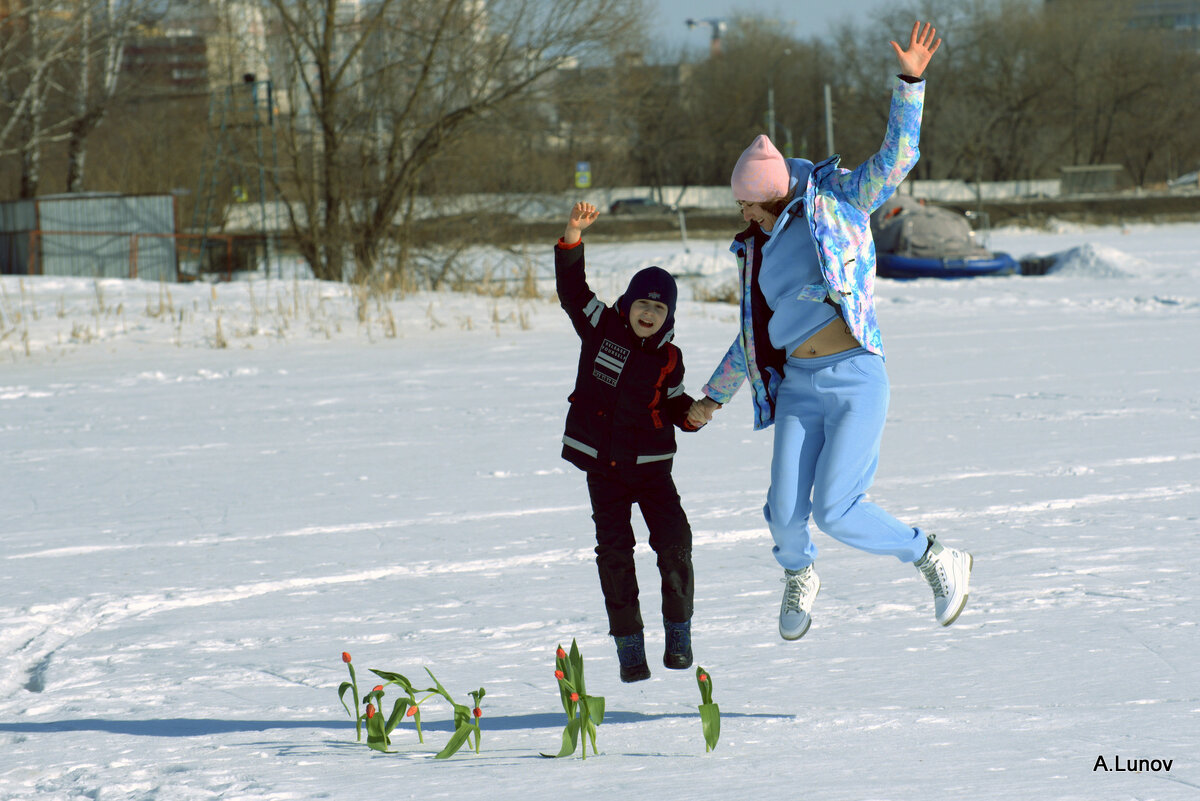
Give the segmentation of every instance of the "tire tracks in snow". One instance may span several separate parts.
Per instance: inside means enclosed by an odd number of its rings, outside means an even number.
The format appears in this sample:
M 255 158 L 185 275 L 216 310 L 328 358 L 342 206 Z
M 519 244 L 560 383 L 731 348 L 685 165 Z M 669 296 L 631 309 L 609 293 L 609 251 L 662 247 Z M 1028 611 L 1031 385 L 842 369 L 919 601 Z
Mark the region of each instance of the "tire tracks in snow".
M 45 685 L 45 675 L 57 651 L 66 644 L 93 631 L 118 625 L 125 620 L 143 618 L 167 612 L 220 604 L 234 603 L 271 594 L 294 592 L 398 578 L 423 578 L 455 574 L 495 572 L 529 566 L 587 561 L 594 557 L 591 548 L 569 548 L 503 557 L 458 562 L 428 561 L 423 563 L 390 565 L 329 575 L 247 582 L 231 586 L 188 590 L 170 590 L 117 597 L 101 596 L 68 599 L 59 603 L 42 605 L 7 612 L 0 620 L 0 687 L 0 698 L 11 699 L 20 688 L 40 693 Z
M 1027 467 L 1001 470 L 972 470 L 928 476 L 886 477 L 885 483 L 892 486 L 919 485 L 939 485 L 954 481 L 1020 477 L 1045 478 L 1056 478 L 1070 475 L 1077 471 L 1092 472 L 1127 467 L 1136 467 L 1179 463 L 1200 460 L 1200 452 L 1177 455 L 1162 455 L 1138 457 L 1127 457 L 1084 464 L 1059 464 L 1051 466 L 1047 469 L 1035 469 Z
M 1200 494 L 1200 486 L 1184 483 L 1171 486 L 1152 487 L 1130 492 L 1100 493 L 1062 498 L 1041 500 L 1015 504 L 998 504 L 976 509 L 948 509 L 924 511 L 915 514 L 922 521 L 944 519 L 962 520 L 983 517 L 1002 517 L 1043 513 L 1050 511 L 1072 510 L 1135 501 L 1167 501 L 1187 496 Z
M 473 522 L 587 510 L 588 506 L 567 506 L 527 510 L 509 510 L 494 512 L 432 516 L 382 521 L 311 526 L 263 534 L 235 536 L 204 536 L 177 541 L 70 546 L 8 555 L 6 559 L 11 560 L 88 555 L 103 552 L 137 550 L 148 548 L 182 548 L 269 541 L 277 539 L 390 530 L 433 525 L 454 525 Z

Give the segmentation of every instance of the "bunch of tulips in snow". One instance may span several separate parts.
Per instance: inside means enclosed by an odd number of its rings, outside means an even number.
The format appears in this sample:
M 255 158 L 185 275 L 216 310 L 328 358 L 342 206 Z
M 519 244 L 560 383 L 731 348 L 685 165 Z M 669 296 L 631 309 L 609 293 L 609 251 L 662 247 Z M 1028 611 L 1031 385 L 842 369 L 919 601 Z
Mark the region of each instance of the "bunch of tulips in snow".
M 486 693 L 483 687 L 469 693 L 474 701 L 473 708 L 458 704 L 430 670 L 425 668 L 436 687 L 417 690 L 405 676 L 393 672 L 370 669 L 386 683 L 377 686 L 360 699 L 355 670 L 349 653 L 343 651 L 342 658 L 349 670 L 351 681 L 340 684 L 339 697 L 350 716 L 355 719 L 357 740 L 362 741 L 362 729 L 366 727 L 368 748 L 388 753 L 391 733 L 401 721 L 408 717 L 413 718 L 420 743 L 424 742 L 421 727 L 420 705 L 437 695 L 443 698 L 453 707 L 455 731 L 446 746 L 436 755 L 435 759 L 447 759 L 455 753 L 473 736 L 475 753 L 479 753 L 481 738 L 479 720 L 482 716 L 481 701 Z M 393 685 L 399 687 L 405 694 L 396 700 L 386 720 L 381 713 L 386 687 Z M 354 711 L 346 704 L 345 693 L 353 691 Z M 418 693 L 429 693 L 423 698 L 417 699 Z
M 556 649 L 555 674 L 560 692 L 560 697 L 567 716 L 567 724 L 564 730 L 561 749 L 557 754 L 541 754 L 548 757 L 563 757 L 573 754 L 578 743 L 581 747 L 581 757 L 586 760 L 587 740 L 590 740 L 594 755 L 598 753 L 596 744 L 597 724 L 602 723 L 605 710 L 605 698 L 587 695 L 582 657 L 574 639 L 569 654 L 560 646 Z
M 419 741 L 424 742 L 421 726 L 421 706 L 432 697 L 444 698 L 453 708 L 455 730 L 446 745 L 434 758 L 447 760 L 473 739 L 475 753 L 480 752 L 483 687 L 469 693 L 474 702 L 472 707 L 457 703 L 429 668 L 425 668 L 435 687 L 418 689 L 405 676 L 393 672 L 371 669 L 384 682 L 360 698 L 355 670 L 349 653 L 343 652 L 342 658 L 350 673 L 350 680 L 339 685 L 339 699 L 356 724 L 357 740 L 361 742 L 364 727 L 367 735 L 366 743 L 371 749 L 390 753 L 391 734 L 399 723 L 413 717 Z M 594 755 L 598 755 L 597 727 L 605 717 L 605 698 L 587 695 L 582 657 L 576 641 L 572 640 L 570 652 L 557 646 L 554 673 L 567 720 L 559 753 L 541 755 L 556 758 L 573 755 L 578 747 L 582 758 L 586 759 L 589 740 Z M 701 697 L 699 711 L 707 752 L 714 750 L 720 737 L 720 711 L 713 699 L 712 677 L 707 669 L 697 666 L 696 677 Z M 385 691 L 392 686 L 398 687 L 403 695 L 394 702 L 390 714 L 385 718 L 382 713 Z M 353 692 L 354 710 L 347 705 L 345 695 Z

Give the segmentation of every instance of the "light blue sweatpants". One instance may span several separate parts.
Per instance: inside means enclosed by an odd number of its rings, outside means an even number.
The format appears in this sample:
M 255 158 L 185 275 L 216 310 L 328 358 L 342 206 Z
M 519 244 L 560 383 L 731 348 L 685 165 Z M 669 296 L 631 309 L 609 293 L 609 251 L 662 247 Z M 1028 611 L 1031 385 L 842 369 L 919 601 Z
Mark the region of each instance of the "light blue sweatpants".
M 764 514 L 775 542 L 774 555 L 783 568 L 800 569 L 814 562 L 817 552 L 809 527 L 810 516 L 818 528 L 842 542 L 867 552 L 892 555 L 908 563 L 922 558 L 928 543 L 921 530 L 905 525 L 863 498 L 874 478 L 890 392 L 882 357 L 861 349 L 813 359 L 788 358 L 776 405 L 771 480 Z

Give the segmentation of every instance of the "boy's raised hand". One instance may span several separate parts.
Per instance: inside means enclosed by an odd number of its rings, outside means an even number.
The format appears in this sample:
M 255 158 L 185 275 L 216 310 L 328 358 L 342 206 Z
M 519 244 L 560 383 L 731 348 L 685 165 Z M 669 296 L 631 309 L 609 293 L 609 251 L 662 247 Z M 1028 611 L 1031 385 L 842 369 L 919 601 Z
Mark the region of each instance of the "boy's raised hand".
M 573 207 L 569 216 L 563 238 L 564 244 L 573 245 L 580 240 L 582 231 L 591 225 L 599 217 L 599 212 L 593 204 L 584 202 L 577 202 Z

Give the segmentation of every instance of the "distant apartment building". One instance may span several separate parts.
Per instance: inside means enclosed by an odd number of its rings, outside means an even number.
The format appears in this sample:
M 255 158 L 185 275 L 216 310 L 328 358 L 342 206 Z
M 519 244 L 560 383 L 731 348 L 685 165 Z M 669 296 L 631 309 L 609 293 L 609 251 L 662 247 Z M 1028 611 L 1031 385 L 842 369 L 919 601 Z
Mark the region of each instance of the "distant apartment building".
M 251 0 L 177 0 L 169 5 L 158 27 L 164 35 L 182 38 L 193 37 L 205 42 L 207 81 L 209 89 L 216 89 L 243 82 L 245 75 L 253 75 L 258 80 L 266 80 L 270 78 L 267 57 L 267 29 L 262 7 Z
M 1146 0 L 1135 4 L 1130 20 L 1131 26 L 1136 28 L 1159 29 L 1168 30 L 1180 45 L 1194 51 L 1200 51 L 1200 0 Z
M 136 36 L 128 40 L 123 51 L 122 68 L 127 84 L 135 95 L 188 95 L 203 94 L 209 91 L 207 47 L 204 37 L 190 34 Z
M 1044 0 L 1047 8 L 1075 7 L 1082 11 L 1093 11 L 1097 14 L 1112 14 L 1125 21 L 1130 28 L 1166 31 L 1181 47 L 1200 52 L 1200 0 L 1099 0 Z

